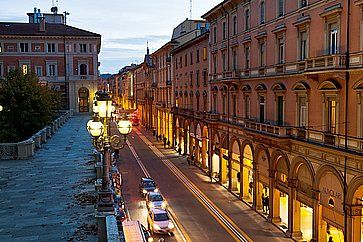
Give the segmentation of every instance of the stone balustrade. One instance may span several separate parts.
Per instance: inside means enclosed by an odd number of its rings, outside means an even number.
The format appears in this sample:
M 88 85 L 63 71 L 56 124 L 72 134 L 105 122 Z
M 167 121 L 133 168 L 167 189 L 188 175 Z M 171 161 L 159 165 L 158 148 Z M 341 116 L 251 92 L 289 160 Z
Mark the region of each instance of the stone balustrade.
M 0 143 L 0 159 L 27 159 L 33 156 L 36 150 L 41 148 L 43 144 L 47 142 L 47 139 L 51 138 L 54 133 L 71 117 L 71 112 L 67 111 L 61 116 L 55 120 L 48 126 L 39 131 L 27 140 L 16 143 Z

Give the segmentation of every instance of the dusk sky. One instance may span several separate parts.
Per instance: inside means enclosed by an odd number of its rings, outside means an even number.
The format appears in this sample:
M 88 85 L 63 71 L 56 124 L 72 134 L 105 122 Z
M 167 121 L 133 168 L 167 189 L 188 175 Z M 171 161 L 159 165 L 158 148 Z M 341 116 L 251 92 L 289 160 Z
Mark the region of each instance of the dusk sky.
M 101 62 L 100 73 L 115 73 L 124 66 L 133 63 L 138 63 L 142 62 L 146 47 L 146 41 L 149 41 L 149 47 L 152 53 L 164 44 L 170 39 L 173 28 L 187 18 L 189 18 L 189 0 L 136 0 L 132 1 L 126 0 L 35 0 L 0 0 L 1 4 L 0 13 L 0 21 L 5 22 L 28 22 L 26 12 L 33 12 L 34 7 L 40 8 L 43 13 L 49 13 L 52 6 L 52 2 L 59 7 L 59 12 L 71 12 L 67 19 L 67 24 L 76 27 L 98 33 L 102 35 L 102 45 L 99 62 Z M 193 19 L 200 19 L 200 16 L 222 1 L 220 0 L 193 0 Z

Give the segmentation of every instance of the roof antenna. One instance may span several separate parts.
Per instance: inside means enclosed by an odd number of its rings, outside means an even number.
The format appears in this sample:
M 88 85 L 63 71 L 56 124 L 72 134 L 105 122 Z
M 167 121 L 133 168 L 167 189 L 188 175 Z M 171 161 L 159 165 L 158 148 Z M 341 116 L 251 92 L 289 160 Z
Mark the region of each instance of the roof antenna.
M 147 55 L 149 55 L 149 51 L 148 40 L 147 43 Z
M 189 11 L 190 15 L 190 19 L 192 19 L 192 0 L 190 0 L 190 10 Z
M 70 15 L 70 13 L 66 11 L 62 12 L 64 13 L 64 25 L 67 25 L 67 15 Z

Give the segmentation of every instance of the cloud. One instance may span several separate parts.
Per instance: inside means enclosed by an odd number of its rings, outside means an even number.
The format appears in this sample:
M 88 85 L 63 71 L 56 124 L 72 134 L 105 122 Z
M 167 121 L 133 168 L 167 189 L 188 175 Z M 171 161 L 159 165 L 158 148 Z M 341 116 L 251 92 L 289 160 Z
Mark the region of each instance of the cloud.
M 0 21 L 3 22 L 24 22 L 25 18 L 23 17 L 17 16 L 19 15 L 3 15 L 0 17 Z
M 104 41 L 106 45 L 107 43 L 114 44 L 123 44 L 142 45 L 146 45 L 147 40 L 148 41 L 151 42 L 162 41 L 166 41 L 170 39 L 172 37 L 168 35 L 149 35 L 145 36 L 133 36 L 121 38 L 117 38 L 107 39 Z

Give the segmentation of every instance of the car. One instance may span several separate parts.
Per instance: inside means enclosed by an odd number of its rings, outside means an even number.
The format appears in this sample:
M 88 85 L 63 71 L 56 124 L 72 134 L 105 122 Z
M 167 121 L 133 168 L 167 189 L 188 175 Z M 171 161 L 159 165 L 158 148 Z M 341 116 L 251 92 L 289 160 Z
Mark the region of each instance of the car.
M 146 240 L 149 242 L 153 242 L 154 241 L 153 237 L 152 237 L 150 232 L 144 227 L 145 226 L 141 224 L 142 231 Z
M 145 197 L 147 193 L 153 191 L 153 192 L 157 192 L 159 191 L 154 180 L 152 178 L 146 177 L 148 178 L 141 178 L 139 188 L 141 194 Z
M 166 209 L 166 207 L 167 205 L 165 200 L 162 195 L 158 192 L 149 192 L 146 196 L 146 205 L 148 209 L 155 208 L 159 208 Z
M 149 231 L 152 233 L 167 234 L 173 235 L 173 233 L 175 226 L 173 222 L 171 221 L 169 213 L 165 210 L 160 208 L 153 208 L 149 210 L 149 211 L 147 219 Z

